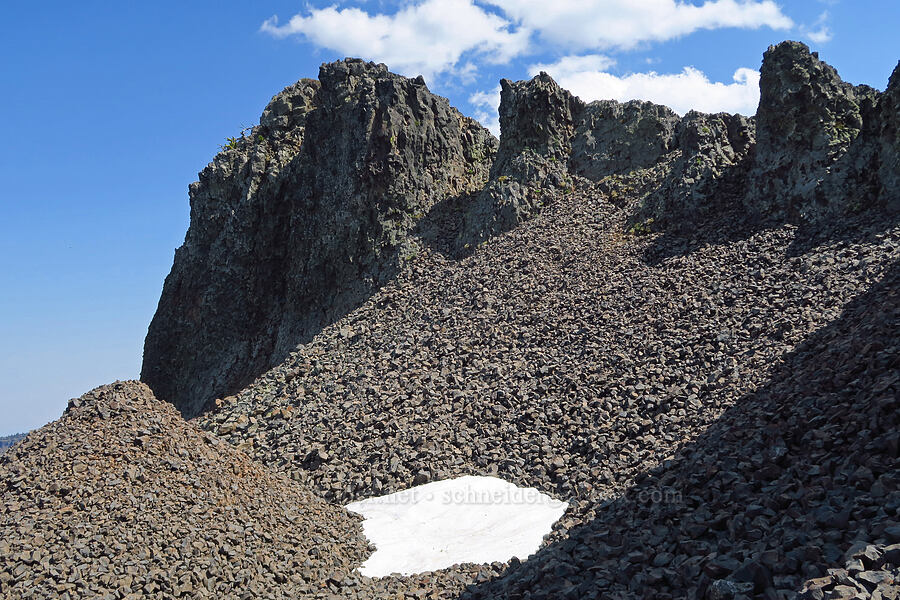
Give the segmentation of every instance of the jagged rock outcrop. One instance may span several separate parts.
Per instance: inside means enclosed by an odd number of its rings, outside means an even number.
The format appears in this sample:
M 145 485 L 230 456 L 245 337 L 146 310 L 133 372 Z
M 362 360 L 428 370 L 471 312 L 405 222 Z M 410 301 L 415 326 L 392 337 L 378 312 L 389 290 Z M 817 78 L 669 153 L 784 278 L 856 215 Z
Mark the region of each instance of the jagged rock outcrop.
M 880 124 L 879 149 L 880 163 L 878 175 L 880 182 L 879 194 L 886 207 L 892 212 L 900 212 L 900 61 L 890 77 L 889 83 L 879 102 Z
M 836 70 L 799 42 L 784 42 L 768 49 L 764 55 L 760 83 L 761 96 L 757 117 L 757 145 L 746 202 L 752 212 L 779 218 L 815 220 L 872 202 L 872 194 L 878 187 L 875 181 L 878 166 L 871 172 L 875 155 L 871 145 L 870 133 L 880 116 L 876 110 L 879 92 L 867 86 L 854 86 L 841 80 Z
M 499 110 L 501 129 L 500 147 L 487 187 L 468 207 L 459 241 L 460 245 L 469 249 L 493 235 L 509 230 L 536 213 L 558 194 L 571 191 L 573 182 L 578 176 L 595 182 L 611 175 L 623 174 L 654 166 L 674 149 L 679 116 L 666 107 L 648 102 L 634 101 L 622 103 L 610 100 L 598 101 L 587 104 L 559 86 L 547 73 L 543 72 L 528 81 L 501 81 L 501 102 Z
M 238 390 L 327 323 L 345 313 L 393 276 L 410 231 L 432 206 L 446 198 L 473 192 L 483 186 L 498 142 L 482 127 L 450 107 L 446 99 L 431 94 L 421 78 L 409 79 L 388 72 L 386 66 L 349 59 L 322 66 L 318 82 L 304 79 L 275 96 L 250 134 L 232 141 L 200 175 L 200 181 L 191 185 L 191 223 L 183 246 L 178 249 L 145 343 L 142 377 L 160 397 L 175 403 L 186 415 L 196 414 L 212 399 Z
M 756 118 L 750 119 L 736 115 L 688 113 L 677 127 L 677 158 L 650 189 L 643 204 L 630 220 L 631 226 L 643 226 L 652 220 L 659 226 L 670 228 L 692 227 L 715 210 L 742 205 L 750 220 L 832 222 L 840 216 L 875 207 L 895 212 L 900 208 L 900 195 L 897 191 L 897 131 L 900 79 L 895 72 L 884 94 L 866 86 L 854 86 L 842 81 L 833 67 L 823 62 L 803 44 L 796 42 L 786 42 L 770 48 L 764 55 L 760 82 L 761 98 Z
M 572 172 L 594 181 L 615 174 L 627 173 L 636 169 L 652 167 L 677 147 L 676 130 L 681 118 L 668 107 L 643 101 L 632 101 L 621 103 L 611 100 L 602 100 L 587 104 L 580 116 L 571 143 L 572 150 L 569 165 Z
M 491 236 L 507 231 L 533 215 L 551 198 L 567 187 L 570 178 L 566 166 L 571 149 L 571 142 L 576 120 L 583 108 L 583 103 L 567 91 L 560 88 L 550 76 L 543 72 L 529 81 L 512 82 L 505 79 L 501 80 L 501 102 L 499 110 L 501 137 L 496 159 L 491 169 L 489 185 L 467 206 L 457 244 L 464 250 L 473 248 Z
M 746 186 L 747 158 L 755 143 L 755 128 L 753 119 L 725 113 L 707 114 L 690 111 L 677 126 L 676 150 L 667 171 L 657 179 L 657 184 L 639 211 L 632 219 L 632 224 L 666 223 L 670 226 L 690 225 L 703 216 L 740 196 Z
M 413 237 L 438 228 L 441 248 L 450 240 L 456 252 L 466 254 L 491 237 L 517 226 L 579 183 L 596 182 L 614 205 L 625 206 L 635 196 L 644 200 L 628 221 L 627 228 L 692 228 L 716 211 L 741 207 L 750 220 L 823 220 L 877 206 L 900 210 L 898 151 L 900 76 L 895 72 L 885 93 L 842 82 L 835 71 L 801 43 L 785 42 L 769 49 L 763 59 L 760 106 L 756 117 L 691 112 L 681 118 L 667 108 L 647 102 L 582 102 L 543 73 L 526 82 L 501 81 L 500 142 L 428 91 L 421 78 L 412 80 L 388 73 L 386 66 L 350 60 L 323 66 L 318 82 L 304 80 L 280 93 L 265 111 L 258 127 L 222 152 L 191 188 L 192 222 L 184 246 L 179 250 L 146 342 L 143 378 L 162 396 L 194 415 L 207 401 L 239 389 L 325 325 L 341 317 L 396 275 L 401 258 L 415 255 Z

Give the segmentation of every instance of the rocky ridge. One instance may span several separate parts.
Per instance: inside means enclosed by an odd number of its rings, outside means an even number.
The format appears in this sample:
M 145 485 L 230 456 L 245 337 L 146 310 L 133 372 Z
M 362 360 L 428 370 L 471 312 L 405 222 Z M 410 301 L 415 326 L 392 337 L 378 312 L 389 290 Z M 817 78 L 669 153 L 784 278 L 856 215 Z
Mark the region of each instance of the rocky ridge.
M 0 437 L 0 454 L 6 451 L 13 445 L 17 442 L 25 437 L 25 434 L 15 434 L 13 435 Z
M 491 237 L 514 228 L 584 180 L 597 183 L 611 199 L 641 196 L 628 221 L 629 228 L 694 228 L 718 212 L 740 206 L 748 222 L 830 220 L 877 205 L 895 213 L 900 207 L 896 181 L 897 72 L 884 93 L 842 82 L 835 71 L 800 43 L 786 42 L 768 50 L 763 59 L 760 108 L 756 116 L 689 114 L 681 118 L 665 107 L 645 102 L 581 102 L 543 73 L 526 82 L 501 81 L 500 123 L 503 133 L 499 145 L 486 131 L 449 108 L 445 100 L 429 94 L 423 82 L 389 74 L 384 66 L 350 60 L 323 66 L 319 82 L 302 81 L 279 95 L 251 136 L 219 156 L 192 189 L 193 225 L 177 257 L 146 341 L 143 376 L 161 397 L 176 403 L 187 416 L 198 413 L 212 398 L 234 392 L 286 356 L 298 344 L 363 302 L 426 245 L 454 256 L 466 255 Z M 316 139 L 315 144 L 290 144 L 274 165 L 260 149 L 277 113 L 281 136 Z M 230 159 L 246 165 L 251 147 L 258 163 L 250 173 L 269 171 L 270 187 L 260 187 L 257 176 L 223 166 Z M 211 228 L 207 222 L 228 211 L 227 197 L 242 208 Z
M 674 125 L 670 150 L 644 168 L 591 180 L 567 171 L 572 183 L 512 216 L 517 228 L 497 238 L 489 228 L 461 261 L 438 251 L 425 251 L 353 313 L 324 330 L 277 367 L 200 419 L 201 426 L 225 437 L 259 460 L 340 502 L 408 488 L 416 483 L 464 474 L 492 474 L 570 500 L 571 506 L 544 551 L 523 564 L 494 565 L 491 583 L 471 579 L 464 597 L 531 597 L 782 598 L 853 593 L 885 598 L 896 592 L 895 544 L 897 457 L 891 431 L 896 427 L 896 267 L 900 252 L 897 216 L 878 202 L 848 209 L 838 221 L 823 213 L 764 212 L 750 229 L 743 185 L 756 157 L 754 121 L 739 116 L 690 114 Z M 564 106 L 538 116 L 519 142 L 503 141 L 487 192 L 546 177 L 569 151 L 548 123 L 561 118 L 564 132 L 575 132 L 582 107 L 544 75 L 532 81 L 505 86 L 507 96 L 535 95 L 523 104 L 536 111 L 561 100 Z M 397 577 L 340 588 L 346 597 L 378 597 L 384 587 L 457 598 L 458 571 L 439 572 L 429 587 Z M 629 225 L 650 206 L 659 211 L 663 234 Z M 686 220 L 680 228 L 668 223 L 670 214 Z M 854 547 L 870 554 L 866 560 L 852 558 Z M 650 117 L 665 130 L 659 111 Z
M 751 220 L 823 221 L 863 210 L 876 203 L 892 212 L 900 210 L 896 163 L 898 70 L 891 76 L 885 93 L 841 81 L 836 70 L 799 42 L 785 42 L 767 50 L 762 61 L 759 110 L 754 117 L 725 114 L 710 115 L 692 112 L 681 118 L 666 107 L 644 102 L 599 101 L 586 104 L 560 88 L 544 72 L 528 82 L 503 82 L 501 100 L 501 148 L 488 186 L 472 206 L 462 241 L 471 246 L 496 233 L 509 230 L 536 213 L 558 186 L 566 188 L 571 177 L 583 177 L 616 190 L 619 178 L 642 176 L 640 194 L 645 200 L 628 222 L 633 226 L 695 227 L 710 214 L 738 204 Z
M 843 115 L 861 114 L 857 132 L 808 154 L 796 146 L 797 169 L 784 165 L 772 204 L 762 204 L 746 189 L 775 143 L 756 129 L 763 116 L 677 114 L 649 103 L 582 103 L 542 74 L 529 82 L 503 83 L 500 144 L 427 91 L 423 82 L 391 75 L 384 67 L 350 59 L 323 66 L 318 82 L 304 79 L 275 97 L 251 135 L 234 140 L 192 186 L 192 224 L 148 336 L 147 377 L 188 415 L 213 391 L 231 389 L 189 424 L 137 382 L 113 384 L 73 402 L 63 419 L 40 430 L 1 459 L 0 592 L 17 597 L 99 597 L 538 598 L 895 598 L 899 595 L 898 380 L 900 221 L 895 207 L 897 70 L 884 94 L 845 85 L 802 45 L 788 42 L 766 52 L 764 80 L 802 139 L 818 139 L 836 127 L 790 108 L 818 92 Z M 569 501 L 570 507 L 538 554 L 492 565 L 465 565 L 412 577 L 363 578 L 353 572 L 369 552 L 355 518 L 327 502 L 344 502 L 463 474 L 496 475 Z M 843 186 L 858 185 L 861 195 L 840 196 Z

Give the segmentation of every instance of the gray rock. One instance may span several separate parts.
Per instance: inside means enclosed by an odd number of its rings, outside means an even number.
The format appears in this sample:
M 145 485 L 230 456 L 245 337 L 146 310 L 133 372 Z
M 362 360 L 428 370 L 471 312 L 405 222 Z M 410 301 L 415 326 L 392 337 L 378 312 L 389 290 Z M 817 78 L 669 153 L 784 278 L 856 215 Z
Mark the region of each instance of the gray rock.
M 760 85 L 761 95 L 757 118 L 757 144 L 746 202 L 752 212 L 780 218 L 815 220 L 858 209 L 871 200 L 872 179 L 871 166 L 875 156 L 867 135 L 877 117 L 875 109 L 878 93 L 868 86 L 856 86 L 843 82 L 834 68 L 822 61 L 803 44 L 798 42 L 784 42 L 768 49 L 763 57 Z
M 411 231 L 436 203 L 481 188 L 492 161 L 497 141 L 482 127 L 451 108 L 446 99 L 431 94 L 421 78 L 412 80 L 389 73 L 385 66 L 349 59 L 322 66 L 319 81 L 303 80 L 279 93 L 264 111 L 258 126 L 220 153 L 191 187 L 191 224 L 183 246 L 178 250 L 145 343 L 142 377 L 160 397 L 175 403 L 186 415 L 195 415 L 210 401 L 239 389 L 321 328 L 347 312 L 394 276 Z
M 648 169 L 657 165 L 674 149 L 679 117 L 669 108 L 648 102 L 634 101 L 623 103 L 611 100 L 597 101 L 587 104 L 560 87 L 550 76 L 543 72 L 529 81 L 512 82 L 502 79 L 500 112 L 501 134 L 500 146 L 487 187 L 467 208 L 458 241 L 458 248 L 468 252 L 490 237 L 509 230 L 535 215 L 555 197 L 574 191 L 574 184 L 582 177 L 592 181 Z
M 537 213 L 551 198 L 570 185 L 567 164 L 576 120 L 583 107 L 583 102 L 562 88 L 546 73 L 542 72 L 529 81 L 512 82 L 505 79 L 501 80 L 501 103 L 499 109 L 501 136 L 498 152 L 490 173 L 490 182 L 466 209 L 457 243 L 459 250 L 468 251 L 487 239 L 512 228 Z
M 585 107 L 579 116 L 571 142 L 572 151 L 568 166 L 572 172 L 595 182 L 612 174 L 620 174 L 654 166 L 667 154 L 677 148 L 676 129 L 682 119 L 668 107 L 643 101 L 632 101 L 621 103 L 611 100 L 594 101 Z
M 746 175 L 748 156 L 755 146 L 755 124 L 752 118 L 724 113 L 708 114 L 690 111 L 677 127 L 677 155 L 658 187 L 649 194 L 636 215 L 631 218 L 630 223 L 651 223 L 671 227 L 691 227 L 710 215 L 711 211 L 729 208 L 742 194 L 748 183 Z
M 882 201 L 891 212 L 900 212 L 900 61 L 894 70 L 886 89 L 879 99 L 878 110 L 880 130 L 879 149 L 880 166 L 878 174 L 880 182 L 880 196 Z
M 753 589 L 753 584 L 733 581 L 729 580 L 716 580 L 711 584 L 707 590 L 706 597 L 707 600 L 732 600 L 741 595 L 746 595 L 752 593 Z

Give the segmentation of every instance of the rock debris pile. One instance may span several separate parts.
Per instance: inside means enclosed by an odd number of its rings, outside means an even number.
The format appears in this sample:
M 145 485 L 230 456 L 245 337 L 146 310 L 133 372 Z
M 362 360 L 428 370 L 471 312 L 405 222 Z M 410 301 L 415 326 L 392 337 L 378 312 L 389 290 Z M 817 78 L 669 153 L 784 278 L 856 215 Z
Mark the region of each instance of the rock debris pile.
M 342 580 L 369 552 L 357 518 L 323 501 L 295 482 L 270 472 L 224 442 L 186 423 L 172 405 L 155 399 L 147 386 L 138 382 L 119 382 L 98 388 L 71 402 L 63 418 L 33 433 L 0 458 L 0 597 L 11 599 L 44 598 L 292 598 L 324 588 L 330 579 Z

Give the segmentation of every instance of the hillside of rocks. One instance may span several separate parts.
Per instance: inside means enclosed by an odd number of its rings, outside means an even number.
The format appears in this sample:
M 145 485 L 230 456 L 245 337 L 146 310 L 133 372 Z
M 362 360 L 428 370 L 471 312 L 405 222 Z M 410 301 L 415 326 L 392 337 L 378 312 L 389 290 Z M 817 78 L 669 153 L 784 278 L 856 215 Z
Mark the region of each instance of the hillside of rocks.
M 893 177 L 899 68 L 883 93 L 842 83 L 834 70 L 798 43 L 770 48 L 763 61 L 763 103 L 756 117 L 691 113 L 683 117 L 647 103 L 582 103 L 545 76 L 502 86 L 502 138 L 487 187 L 464 204 L 441 241 L 423 239 L 421 251 L 356 310 L 330 325 L 243 391 L 223 398 L 197 422 L 263 463 L 307 485 L 327 499 L 346 502 L 463 474 L 493 474 L 571 501 L 545 550 L 524 564 L 494 565 L 467 584 L 466 598 L 692 598 L 897 597 L 898 588 L 897 404 L 900 368 L 897 270 L 900 265 L 900 217 Z M 375 583 L 456 598 L 456 572 L 441 572 L 426 590 L 403 578 Z M 348 597 L 371 597 L 368 582 L 342 587 Z M 775 125 L 790 147 L 794 162 L 785 162 Z
M 675 112 L 648 102 L 582 102 L 543 73 L 529 81 L 501 81 L 500 141 L 427 90 L 424 81 L 391 74 L 385 66 L 351 59 L 323 65 L 317 80 L 303 79 L 272 98 L 255 128 L 228 142 L 190 189 L 191 221 L 146 338 L 142 382 L 116 382 L 73 400 L 61 419 L 29 435 L 0 458 L 0 596 L 12 598 L 492 598 L 805 599 L 900 598 L 900 279 L 900 65 L 882 91 L 843 82 L 835 70 L 802 44 L 785 41 L 763 55 L 760 108 L 755 116 Z M 404 577 L 366 578 L 355 572 L 371 551 L 358 522 L 341 504 L 460 475 L 495 475 L 567 501 L 570 505 L 537 555 Z
M 843 82 L 834 69 L 800 43 L 786 42 L 769 49 L 763 57 L 760 107 L 756 116 L 690 113 L 681 118 L 666 107 L 646 102 L 580 101 L 543 73 L 528 82 L 501 81 L 500 123 L 503 134 L 500 140 L 429 92 L 423 81 L 392 75 L 386 67 L 353 59 L 323 65 L 318 80 L 302 80 L 275 96 L 250 134 L 231 141 L 191 186 L 191 225 L 178 251 L 145 343 L 142 380 L 189 417 L 211 407 L 213 400 L 231 395 L 286 358 L 293 349 L 360 306 L 427 246 L 457 259 L 473 252 L 482 243 L 525 222 L 581 182 L 597 184 L 610 202 L 622 207 L 629 198 L 640 197 L 626 224 L 640 230 L 690 229 L 719 213 L 739 207 L 748 223 L 835 221 L 866 210 L 900 211 L 897 135 L 900 74 L 894 73 L 885 92 Z
M 329 579 L 341 579 L 369 553 L 358 520 L 281 475 L 271 473 L 223 441 L 185 422 L 172 405 L 155 399 L 147 386 L 138 382 L 119 382 L 96 389 L 71 402 L 63 417 L 33 433 L 0 458 L 0 597 L 8 599 L 49 598 L 293 598 L 326 588 Z

